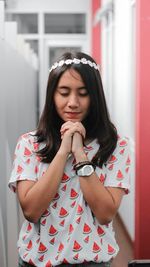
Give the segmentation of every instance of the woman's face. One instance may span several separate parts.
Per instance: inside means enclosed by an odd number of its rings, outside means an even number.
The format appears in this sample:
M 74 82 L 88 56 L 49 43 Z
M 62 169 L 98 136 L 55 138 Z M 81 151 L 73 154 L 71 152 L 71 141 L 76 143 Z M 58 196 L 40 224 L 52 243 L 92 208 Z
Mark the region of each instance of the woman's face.
M 67 69 L 62 75 L 58 83 L 56 90 L 54 94 L 54 101 L 56 110 L 59 116 L 64 122 L 68 121 L 72 121 L 74 122 L 79 121 L 83 121 L 87 115 L 89 110 L 90 104 L 90 97 L 88 93 L 84 83 L 79 73 L 76 71 L 72 69 Z

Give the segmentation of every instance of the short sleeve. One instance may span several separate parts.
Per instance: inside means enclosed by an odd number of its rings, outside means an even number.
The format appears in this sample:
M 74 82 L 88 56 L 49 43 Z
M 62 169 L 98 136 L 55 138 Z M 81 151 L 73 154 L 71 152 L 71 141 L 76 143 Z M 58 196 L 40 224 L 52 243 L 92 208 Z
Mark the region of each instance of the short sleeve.
M 15 192 L 16 190 L 16 185 L 17 181 L 24 180 L 29 180 L 36 181 L 37 179 L 38 159 L 35 152 L 34 151 L 34 144 L 33 139 L 34 137 L 28 134 L 24 134 L 26 135 L 21 136 L 18 141 L 15 150 L 13 164 L 10 179 L 8 185 L 11 190 Z
M 106 173 L 105 186 L 117 187 L 125 189 L 125 191 L 127 194 L 130 190 L 130 168 L 131 164 L 130 149 L 130 143 L 128 138 L 124 137 L 125 138 L 119 138 L 117 144 L 117 145 L 113 153 L 108 161 L 106 165 Z

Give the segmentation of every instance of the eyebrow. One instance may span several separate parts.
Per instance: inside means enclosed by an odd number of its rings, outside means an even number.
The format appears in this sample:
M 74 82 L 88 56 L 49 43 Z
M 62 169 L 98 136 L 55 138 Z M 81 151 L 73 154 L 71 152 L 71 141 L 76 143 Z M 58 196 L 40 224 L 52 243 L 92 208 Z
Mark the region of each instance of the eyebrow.
M 70 89 L 68 90 L 72 89 L 68 86 L 65 86 L 61 85 L 63 86 L 58 86 L 58 89 Z M 86 87 L 85 86 L 82 86 L 77 88 L 79 90 L 86 89 Z

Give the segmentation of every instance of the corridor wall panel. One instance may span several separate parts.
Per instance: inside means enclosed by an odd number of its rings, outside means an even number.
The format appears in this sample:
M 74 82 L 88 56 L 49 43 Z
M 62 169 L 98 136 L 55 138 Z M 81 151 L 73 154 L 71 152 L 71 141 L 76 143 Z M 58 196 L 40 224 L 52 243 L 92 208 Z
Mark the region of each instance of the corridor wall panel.
M 1 77 L 0 82 L 0 119 L 1 123 L 0 134 L 1 145 L 0 154 L 0 177 L 1 181 L 0 192 L 0 205 L 2 216 L 2 225 L 0 225 L 0 234 L 3 227 L 4 239 L 0 245 L 4 250 L 6 255 L 2 254 L 0 258 L 0 266 L 5 267 L 5 261 L 6 263 L 6 267 L 16 267 L 17 257 L 17 253 L 16 242 L 17 242 L 20 225 L 20 211 L 17 204 L 16 197 L 8 188 L 8 182 L 11 170 L 14 151 L 18 137 L 25 132 L 35 129 L 37 116 L 36 117 L 37 89 L 37 73 L 21 55 L 14 49 L 7 44 L 4 40 L 0 40 L 0 73 Z

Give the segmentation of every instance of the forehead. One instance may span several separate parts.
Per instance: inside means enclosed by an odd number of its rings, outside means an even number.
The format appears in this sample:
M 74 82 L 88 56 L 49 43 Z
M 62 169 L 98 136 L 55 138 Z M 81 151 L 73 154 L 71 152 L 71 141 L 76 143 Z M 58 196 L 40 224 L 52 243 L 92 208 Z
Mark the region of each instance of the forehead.
M 75 70 L 71 68 L 69 69 L 67 69 L 61 76 L 59 80 L 58 84 L 69 82 L 78 83 L 84 84 L 83 80 L 80 74 Z

